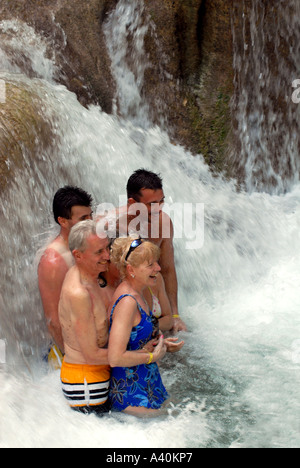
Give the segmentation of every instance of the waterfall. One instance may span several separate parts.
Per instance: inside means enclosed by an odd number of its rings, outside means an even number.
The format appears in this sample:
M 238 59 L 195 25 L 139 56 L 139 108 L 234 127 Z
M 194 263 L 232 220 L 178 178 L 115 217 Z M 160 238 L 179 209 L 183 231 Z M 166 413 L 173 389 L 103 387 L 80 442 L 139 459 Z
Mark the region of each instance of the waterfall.
M 234 157 L 234 163 L 240 170 L 248 191 L 267 191 L 271 193 L 283 193 L 299 182 L 300 164 L 299 154 L 300 144 L 300 107 L 292 101 L 293 88 L 291 83 L 300 76 L 299 56 L 300 52 L 300 5 L 298 0 L 267 2 L 260 0 L 242 1 L 233 2 L 235 6 L 232 21 L 234 51 L 235 91 L 233 102 L 233 111 L 236 122 L 237 151 Z
M 55 55 L 53 49 L 49 43 L 41 36 L 35 33 L 35 30 L 30 26 L 18 20 L 8 20 L 0 22 L 0 36 L 1 40 L 0 57 L 0 71 L 8 71 L 12 73 L 21 73 L 25 71 L 29 77 L 45 78 L 48 81 L 53 81 L 57 72 L 55 64 Z
M 117 86 L 117 90 L 116 103 L 119 108 L 119 112 L 122 117 L 132 121 L 135 125 L 146 127 L 150 127 L 149 114 L 149 105 L 146 101 L 143 93 L 144 75 L 146 70 L 149 65 L 144 47 L 145 36 L 149 29 L 149 20 L 145 20 L 144 0 L 133 0 L 129 2 L 126 0 L 120 0 L 115 10 L 111 14 L 104 28 L 108 49 L 112 64 L 112 71 L 116 80 Z
M 150 27 L 143 15 L 143 2 L 121 0 L 106 24 L 107 41 L 111 43 L 111 53 L 117 55 L 116 44 L 120 42 L 120 57 L 112 66 L 118 86 L 118 97 L 121 116 L 104 114 L 98 106 L 82 107 L 75 95 L 55 82 L 55 64 L 49 56 L 47 41 L 21 23 L 14 22 L 14 40 L 9 47 L 0 46 L 0 79 L 6 83 L 8 99 L 19 99 L 25 91 L 31 98 L 38 128 L 44 129 L 39 138 L 29 119 L 23 122 L 24 133 L 34 137 L 21 145 L 22 165 L 12 162 L 13 178 L 2 194 L 0 210 L 2 253 L 0 268 L 1 293 L 0 302 L 0 339 L 6 342 L 7 365 L 0 364 L 0 447 L 113 447 L 117 445 L 127 447 L 299 447 L 300 329 L 299 309 L 300 257 L 300 183 L 270 164 L 272 194 L 253 192 L 254 187 L 265 188 L 267 159 L 262 159 L 263 169 L 250 176 L 251 155 L 254 148 L 266 141 L 266 128 L 255 116 L 255 105 L 260 115 L 264 106 L 260 87 L 257 100 L 250 87 L 243 87 L 242 81 L 250 78 L 253 61 L 249 60 L 247 74 L 243 78 L 243 66 L 235 54 L 235 83 L 239 90 L 241 153 L 249 178 L 249 192 L 236 191 L 235 183 L 213 175 L 201 156 L 194 157 L 182 147 L 171 144 L 168 133 L 151 125 L 142 91 L 143 70 L 146 65 L 142 52 L 146 28 Z M 100 420 L 71 413 L 60 390 L 59 372 L 51 372 L 40 364 L 42 349 L 48 342 L 37 286 L 35 254 L 48 236 L 56 234 L 51 212 L 52 199 L 56 190 L 67 183 L 78 185 L 93 194 L 95 205 L 106 201 L 116 206 L 124 195 L 127 178 L 139 167 L 146 167 L 163 175 L 166 203 L 205 203 L 205 242 L 201 249 L 186 249 L 187 238 L 175 238 L 176 261 L 179 281 L 179 308 L 191 332 L 184 335 L 186 346 L 179 355 L 169 357 L 162 363 L 161 370 L 165 385 L 172 397 L 168 416 L 154 421 L 137 421 L 122 415 L 109 415 Z M 128 41 L 136 43 L 136 63 L 124 63 Z M 282 120 L 283 134 L 294 134 L 295 122 Z M 264 37 L 261 28 L 256 47 L 260 47 Z M 8 138 L 14 139 L 13 127 L 7 126 Z M 257 20 L 258 10 L 254 9 L 249 22 Z M 24 32 L 33 35 L 33 41 L 24 41 Z M 287 154 L 279 153 L 281 162 L 291 154 L 291 146 Z M 235 36 L 235 43 L 242 44 L 246 37 Z M 266 118 L 271 121 L 274 110 L 271 106 Z M 13 27 L 2 22 L 1 29 Z M 28 57 L 22 64 L 18 57 Z M 126 78 L 122 89 L 121 77 Z

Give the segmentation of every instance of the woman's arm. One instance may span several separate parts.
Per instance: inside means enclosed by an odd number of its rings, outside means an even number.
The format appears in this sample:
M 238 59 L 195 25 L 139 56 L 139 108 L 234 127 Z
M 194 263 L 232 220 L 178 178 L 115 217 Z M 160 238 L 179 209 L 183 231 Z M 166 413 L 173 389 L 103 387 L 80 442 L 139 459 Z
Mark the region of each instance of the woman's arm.
M 132 329 L 135 325 L 135 321 L 137 313 L 137 305 L 135 300 L 130 297 L 126 297 L 116 306 L 114 313 L 112 326 L 109 339 L 108 354 L 108 359 L 110 367 L 133 367 L 139 365 L 148 364 L 151 359 L 151 362 L 155 362 L 163 358 L 166 352 L 166 347 L 162 338 L 152 355 L 148 352 L 144 350 L 131 351 L 127 351 L 128 342 L 129 342 Z

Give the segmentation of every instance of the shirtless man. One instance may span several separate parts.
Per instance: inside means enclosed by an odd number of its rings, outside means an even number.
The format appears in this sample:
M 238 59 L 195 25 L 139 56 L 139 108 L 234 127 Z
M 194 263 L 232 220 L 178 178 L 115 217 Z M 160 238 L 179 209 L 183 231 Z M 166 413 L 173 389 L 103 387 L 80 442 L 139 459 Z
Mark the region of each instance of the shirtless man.
M 108 364 L 108 323 L 106 309 L 98 279 L 99 275 L 107 270 L 109 259 L 109 242 L 107 237 L 103 238 L 98 237 L 96 231 L 96 224 L 92 221 L 85 221 L 74 226 L 69 237 L 69 245 L 76 263 L 66 275 L 63 285 L 59 305 L 59 316 L 64 344 L 65 354 L 61 372 L 62 387 L 64 395 L 73 409 L 86 413 L 91 413 L 101 414 L 108 410 L 108 396 L 110 380 L 110 368 Z
M 60 233 L 52 243 L 46 249 L 39 263 L 38 272 L 39 287 L 48 329 L 52 338 L 63 354 L 64 348 L 61 330 L 58 317 L 58 306 L 62 285 L 67 272 L 74 264 L 74 260 L 69 248 L 68 241 L 69 234 L 72 227 L 79 222 L 92 218 L 92 197 L 81 189 L 73 187 L 67 186 L 58 191 L 54 197 L 53 206 L 54 219 L 60 226 Z
M 135 234 L 134 229 L 137 227 L 143 238 L 147 238 L 160 247 L 161 251 L 160 263 L 161 271 L 165 284 L 165 289 L 171 305 L 173 320 L 173 328 L 175 332 L 182 331 L 186 331 L 187 327 L 180 317 L 178 309 L 178 284 L 175 264 L 173 240 L 174 236 L 174 229 L 173 224 L 169 216 L 163 212 L 163 208 L 165 197 L 163 189 L 162 180 L 156 173 L 141 169 L 135 172 L 129 179 L 127 185 L 127 194 L 128 202 L 127 206 L 121 207 L 116 214 L 118 221 L 118 226 L 119 236 L 125 236 Z M 147 209 L 146 214 L 146 219 L 138 214 L 140 203 L 142 208 Z M 113 270 L 109 275 L 113 277 Z

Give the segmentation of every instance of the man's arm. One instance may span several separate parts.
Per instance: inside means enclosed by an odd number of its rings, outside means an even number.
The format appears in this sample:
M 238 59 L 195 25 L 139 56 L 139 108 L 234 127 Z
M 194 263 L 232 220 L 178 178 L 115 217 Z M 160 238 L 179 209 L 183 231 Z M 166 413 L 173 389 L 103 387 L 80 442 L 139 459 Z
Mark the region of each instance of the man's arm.
M 47 326 L 50 334 L 61 351 L 64 352 L 64 346 L 61 328 L 58 315 L 58 307 L 62 286 L 66 275 L 68 271 L 68 266 L 62 257 L 55 250 L 50 250 L 45 253 L 40 262 L 38 269 L 39 288 L 46 320 Z
M 158 298 L 161 306 L 162 314 L 161 318 L 159 320 L 159 327 L 161 331 L 168 331 L 172 329 L 173 327 L 173 323 L 172 310 L 168 296 L 165 287 L 165 283 L 162 274 L 159 274 L 157 278 L 157 284 Z
M 171 305 L 174 322 L 174 327 L 173 327 L 175 331 L 187 331 L 187 328 L 183 321 L 179 318 L 178 303 L 178 283 L 175 263 L 174 252 L 173 240 L 174 236 L 174 229 L 172 221 L 169 218 L 170 226 L 170 236 L 162 239 L 160 263 L 162 276 L 164 277 L 166 291 Z
M 93 304 L 89 293 L 83 289 L 79 289 L 73 292 L 70 298 L 71 318 L 72 327 L 81 352 L 88 365 L 108 365 L 108 350 L 99 348 L 97 342 L 97 334 L 94 314 L 93 311 Z

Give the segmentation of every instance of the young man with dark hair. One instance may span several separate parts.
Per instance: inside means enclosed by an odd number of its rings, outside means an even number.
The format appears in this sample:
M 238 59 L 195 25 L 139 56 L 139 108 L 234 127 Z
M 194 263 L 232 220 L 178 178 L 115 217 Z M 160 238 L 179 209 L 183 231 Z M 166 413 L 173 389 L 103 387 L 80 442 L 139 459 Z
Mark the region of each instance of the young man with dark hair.
M 163 190 L 163 183 L 161 177 L 157 174 L 153 173 L 153 172 L 142 169 L 135 171 L 129 179 L 127 185 L 127 196 L 128 200 L 133 199 L 137 202 L 140 202 L 141 198 L 143 195 L 142 190 L 146 189 L 154 191 Z
M 144 230 L 147 234 L 146 237 L 161 248 L 160 265 L 165 284 L 166 290 L 172 310 L 174 326 L 174 331 L 186 331 L 187 327 L 180 317 L 178 309 L 178 284 L 175 264 L 173 240 L 174 236 L 174 229 L 173 224 L 169 216 L 163 212 L 163 207 L 165 198 L 162 179 L 159 175 L 144 169 L 139 169 L 132 174 L 127 183 L 127 193 L 128 203 L 126 207 L 120 208 L 118 213 L 119 221 L 119 235 L 130 234 L 131 226 L 135 226 L 135 220 L 140 219 L 142 220 L 141 211 L 145 212 L 144 216 L 146 225 Z M 142 226 L 138 225 L 139 229 Z
M 65 186 L 57 191 L 54 197 L 53 204 L 53 212 L 54 218 L 57 224 L 61 224 L 60 219 L 72 220 L 72 217 L 74 217 L 74 207 L 79 206 L 79 207 L 90 208 L 92 204 L 93 200 L 90 194 L 89 194 L 80 188 L 76 187 L 69 186 Z M 85 212 L 83 213 L 82 218 L 86 218 Z M 86 219 L 80 219 L 82 221 Z
M 67 186 L 58 190 L 53 201 L 53 212 L 55 221 L 60 225 L 60 233 L 47 247 L 39 263 L 38 272 L 39 287 L 48 329 L 53 341 L 62 353 L 64 352 L 64 347 L 61 329 L 58 316 L 58 306 L 62 287 L 67 271 L 74 265 L 74 261 L 68 245 L 68 239 L 71 228 L 79 222 L 92 219 L 92 197 L 87 193 L 81 189 L 76 187 Z

